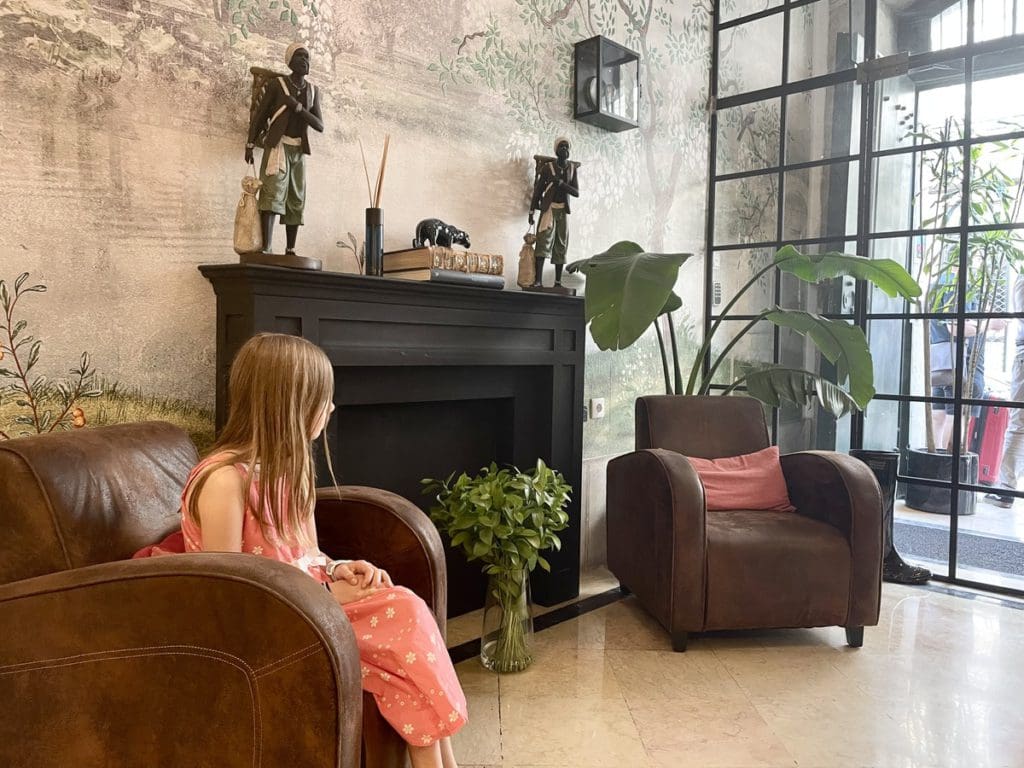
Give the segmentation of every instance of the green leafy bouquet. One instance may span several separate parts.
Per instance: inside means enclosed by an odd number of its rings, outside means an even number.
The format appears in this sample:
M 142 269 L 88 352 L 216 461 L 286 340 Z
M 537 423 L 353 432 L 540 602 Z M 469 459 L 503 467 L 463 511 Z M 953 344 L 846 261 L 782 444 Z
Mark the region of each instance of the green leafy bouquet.
M 551 548 L 560 549 L 562 543 L 556 533 L 568 527 L 568 514 L 564 511 L 572 490 L 561 474 L 538 459 L 533 472 L 523 472 L 514 467 L 500 469 L 493 463 L 473 478 L 462 472 L 456 479 L 452 474 L 445 480 L 423 479 L 423 493 L 435 499 L 429 513 L 437 528 L 448 536 L 453 547 L 461 547 L 469 561 L 479 560 L 484 563 L 483 570 L 489 577 L 490 595 L 502 609 L 502 618 L 493 644 L 489 649 L 486 635 L 484 639 L 485 665 L 488 655 L 493 663 L 487 665 L 498 671 L 511 671 L 525 668 L 531 661 L 524 623 L 520 614 L 529 573 L 538 566 L 550 572 L 550 565 L 540 553 Z

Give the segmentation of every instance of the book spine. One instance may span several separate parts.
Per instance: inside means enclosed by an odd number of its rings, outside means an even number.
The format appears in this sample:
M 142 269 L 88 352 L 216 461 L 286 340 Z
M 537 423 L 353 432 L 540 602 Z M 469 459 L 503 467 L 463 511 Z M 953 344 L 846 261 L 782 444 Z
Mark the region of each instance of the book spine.
M 468 252 L 458 252 L 447 249 L 441 250 L 439 249 L 432 254 L 431 268 L 469 273 L 501 276 L 503 272 L 503 257 L 498 255 L 477 254 Z
M 484 274 L 440 269 L 432 269 L 430 281 L 435 282 L 501 289 L 505 287 L 505 279 L 499 275 Z

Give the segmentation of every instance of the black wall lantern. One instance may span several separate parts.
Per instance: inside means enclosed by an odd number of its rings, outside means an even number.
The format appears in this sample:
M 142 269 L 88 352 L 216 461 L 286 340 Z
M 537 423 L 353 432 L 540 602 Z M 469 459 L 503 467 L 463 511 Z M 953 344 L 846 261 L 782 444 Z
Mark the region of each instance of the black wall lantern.
M 640 81 L 640 63 L 638 54 L 600 35 L 575 44 L 574 101 L 574 115 L 576 119 L 610 131 L 618 132 L 638 127 L 641 90 Z

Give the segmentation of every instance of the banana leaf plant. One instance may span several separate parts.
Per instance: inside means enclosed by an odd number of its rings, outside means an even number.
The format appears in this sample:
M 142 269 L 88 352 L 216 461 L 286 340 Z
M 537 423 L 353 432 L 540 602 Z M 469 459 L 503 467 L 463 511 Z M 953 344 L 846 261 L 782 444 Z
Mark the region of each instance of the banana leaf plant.
M 746 371 L 727 386 L 725 395 L 744 385 L 748 394 L 773 407 L 787 400 L 802 406 L 816 399 L 837 418 L 865 407 L 874 395 L 872 358 L 862 329 L 842 320 L 829 319 L 810 312 L 769 307 L 750 320 L 720 352 L 714 354 L 711 343 L 731 309 L 766 274 L 777 269 L 811 284 L 845 275 L 870 282 L 891 297 L 900 296 L 913 302 L 922 294 L 919 286 L 904 268 L 891 259 L 871 259 L 835 252 L 807 256 L 792 246 L 782 247 L 767 266 L 755 273 L 722 310 L 706 334 L 684 381 L 672 315 L 683 303 L 674 290 L 680 267 L 692 254 L 648 254 L 637 243 L 622 241 L 596 256 L 570 264 L 567 269 L 586 276 L 585 311 L 592 338 L 601 350 L 620 350 L 632 345 L 653 324 L 657 333 L 667 394 L 709 394 L 716 372 L 742 337 L 762 320 L 792 330 L 810 339 L 820 352 L 835 367 L 836 381 L 831 381 L 814 371 L 772 364 Z M 657 320 L 667 314 L 668 344 Z

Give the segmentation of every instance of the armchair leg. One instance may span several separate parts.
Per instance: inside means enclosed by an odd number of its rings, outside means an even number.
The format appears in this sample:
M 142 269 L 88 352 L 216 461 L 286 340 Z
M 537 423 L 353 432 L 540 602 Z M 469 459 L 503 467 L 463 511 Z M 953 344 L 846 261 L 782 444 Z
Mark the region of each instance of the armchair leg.
M 684 652 L 687 650 L 688 638 L 688 632 L 677 632 L 672 634 L 672 647 L 674 652 Z
M 860 626 L 855 627 L 845 627 L 847 642 L 850 647 L 857 648 L 862 647 L 863 643 L 864 627 Z

